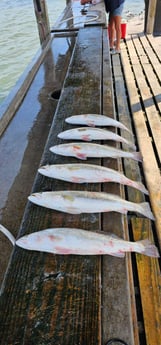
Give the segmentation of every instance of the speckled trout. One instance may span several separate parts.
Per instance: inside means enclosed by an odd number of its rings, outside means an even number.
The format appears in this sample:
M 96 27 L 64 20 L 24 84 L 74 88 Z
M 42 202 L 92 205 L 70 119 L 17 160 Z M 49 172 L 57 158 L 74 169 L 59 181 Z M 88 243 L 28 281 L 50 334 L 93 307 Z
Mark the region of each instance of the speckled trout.
M 56 254 L 60 254 L 91 255 L 103 255 L 108 254 L 113 256 L 124 257 L 126 252 L 135 252 L 143 254 L 148 256 L 155 257 L 159 257 L 159 253 L 157 247 L 153 244 L 147 239 L 141 241 L 133 242 L 126 241 L 120 238 L 115 235 L 101 232 L 95 232 L 74 228 L 52 228 L 43 230 L 26 235 L 16 240 L 10 232 L 4 226 L 0 224 L 0 230 L 11 242 L 14 247 L 16 245 L 20 247 L 29 250 L 33 250 L 52 253 Z
M 125 200 L 120 197 L 116 195 L 105 193 L 96 192 L 80 191 L 51 191 L 47 192 L 34 193 L 27 197 L 30 201 L 40 206 L 72 214 L 90 213 L 107 212 L 113 211 L 118 212 L 126 215 L 128 211 L 137 212 L 153 220 L 155 219 L 152 213 L 148 202 L 139 203 L 135 203 Z
M 40 167 L 38 170 L 42 175 L 53 178 L 71 182 L 76 183 L 95 183 L 114 182 L 129 186 L 137 189 L 146 194 L 148 194 L 148 192 L 144 185 L 140 182 L 136 182 L 128 178 L 123 174 L 115 170 L 101 166 L 97 165 L 77 163 L 75 164 L 64 164 L 48 165 Z
M 73 139 L 86 141 L 99 140 L 110 140 L 126 144 L 127 145 L 135 150 L 136 150 L 136 146 L 132 143 L 127 140 L 123 137 L 111 131 L 104 129 L 96 128 L 90 127 L 92 128 L 84 127 L 79 127 L 81 128 L 76 128 L 67 130 L 60 133 L 58 135 L 59 138 L 69 140 Z
M 50 151 L 57 154 L 65 156 L 71 156 L 75 157 L 79 159 L 86 160 L 88 156 L 89 157 L 98 158 L 104 157 L 119 158 L 119 157 L 126 158 L 130 158 L 137 161 L 142 161 L 142 158 L 140 152 L 132 152 L 126 151 L 109 146 L 91 143 L 80 143 L 72 142 L 72 143 L 56 145 L 52 147 L 50 147 Z
M 119 257 L 124 257 L 126 252 L 135 252 L 143 254 L 148 256 L 155 257 L 159 257 L 158 251 L 155 245 L 151 243 L 148 239 L 140 241 L 134 242 L 126 241 L 113 235 L 109 235 L 104 233 L 99 232 L 95 232 L 74 228 L 53 228 L 40 231 L 19 238 L 15 244 L 25 249 L 66 255 L 70 254 L 79 255 L 106 255 L 106 254 Z
M 118 128 L 123 129 L 130 132 L 131 133 L 129 129 L 119 121 L 116 120 L 107 116 L 98 114 L 79 114 L 81 115 L 77 115 L 71 116 L 65 119 L 66 122 L 71 124 L 78 125 L 76 124 L 86 125 L 91 127 L 100 126 L 110 126 Z

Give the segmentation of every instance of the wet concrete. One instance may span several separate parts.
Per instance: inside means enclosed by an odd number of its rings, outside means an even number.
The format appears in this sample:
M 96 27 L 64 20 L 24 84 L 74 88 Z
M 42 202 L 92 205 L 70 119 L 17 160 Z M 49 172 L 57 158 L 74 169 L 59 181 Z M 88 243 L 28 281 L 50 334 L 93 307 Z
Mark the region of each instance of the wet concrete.
M 66 37 L 58 35 L 54 38 L 42 64 L 39 69 L 20 107 L 4 133 L 0 139 L 0 180 L 1 184 L 0 193 L 0 223 L 10 230 L 12 234 L 16 237 L 23 217 L 25 207 L 27 202 L 27 198 L 31 191 L 33 184 L 41 158 L 58 102 L 59 90 L 61 91 L 75 41 L 75 34 L 70 35 L 66 34 Z M 12 247 L 9 241 L 0 232 L 0 283 L 2 282 L 8 263 L 12 251 Z M 54 91 L 57 97 L 51 97 Z

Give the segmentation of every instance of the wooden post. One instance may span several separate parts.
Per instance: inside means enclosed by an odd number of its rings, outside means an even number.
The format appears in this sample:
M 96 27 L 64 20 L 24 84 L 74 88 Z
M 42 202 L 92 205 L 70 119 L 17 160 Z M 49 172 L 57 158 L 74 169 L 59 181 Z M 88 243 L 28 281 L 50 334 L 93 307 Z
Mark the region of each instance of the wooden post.
M 38 28 L 39 34 L 39 36 L 41 44 L 44 44 L 45 40 L 47 43 L 50 38 L 50 26 L 49 21 L 47 8 L 46 4 L 46 0 L 33 0 L 34 3 L 35 13 L 37 21 Z
M 154 24 L 155 20 L 156 10 L 157 0 L 149 0 L 148 11 L 146 24 L 146 28 L 145 32 L 148 34 L 152 34 L 154 29 Z

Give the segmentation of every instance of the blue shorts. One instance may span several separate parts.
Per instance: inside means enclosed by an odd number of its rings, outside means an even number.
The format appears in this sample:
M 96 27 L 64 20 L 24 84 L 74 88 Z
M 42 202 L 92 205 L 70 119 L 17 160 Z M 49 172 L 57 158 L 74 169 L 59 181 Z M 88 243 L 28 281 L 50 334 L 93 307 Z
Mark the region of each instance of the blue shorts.
M 121 16 L 123 11 L 124 5 L 124 3 L 121 4 L 121 5 L 112 12 L 110 12 L 110 15 L 115 16 Z

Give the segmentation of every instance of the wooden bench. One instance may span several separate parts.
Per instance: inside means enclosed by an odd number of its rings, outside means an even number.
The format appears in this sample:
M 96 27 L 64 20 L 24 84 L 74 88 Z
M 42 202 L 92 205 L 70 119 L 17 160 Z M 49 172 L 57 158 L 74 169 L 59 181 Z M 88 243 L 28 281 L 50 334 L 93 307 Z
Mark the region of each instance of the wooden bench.
M 30 344 L 103 345 L 111 338 L 121 338 L 129 345 L 158 345 L 160 340 L 160 273 L 158 260 L 139 255 L 127 254 L 125 260 L 109 256 L 100 257 L 90 256 L 85 257 L 53 255 L 45 253 L 29 252 L 16 247 L 13 253 L 3 286 L 1 300 L 1 326 L 0 334 L 1 344 Z M 107 37 L 107 29 L 100 26 L 93 26 L 79 30 L 74 51 L 56 112 L 40 164 L 53 164 L 73 162 L 77 159 L 50 154 L 49 147 L 61 142 L 56 136 L 61 131 L 71 127 L 64 122 L 66 117 L 81 113 L 102 113 L 120 120 L 137 134 L 136 143 L 140 147 L 139 133 L 130 108 L 121 60 L 119 56 L 112 56 L 112 67 L 109 52 L 109 47 Z M 150 237 L 154 241 L 151 222 L 147 219 L 131 214 L 126 217 L 113 212 L 104 214 L 72 215 L 42 208 L 28 202 L 20 230 L 19 236 L 50 227 L 57 227 L 64 226 L 84 228 L 88 230 L 101 230 L 115 234 L 126 239 L 134 240 Z M 126 175 L 134 180 L 144 180 L 142 166 L 131 160 L 97 159 L 87 159 L 88 162 L 110 167 L 115 169 L 124 171 Z M 129 187 L 124 188 L 114 183 L 101 185 L 91 184 L 81 186 L 82 190 L 102 191 L 119 194 L 134 202 L 140 202 L 144 200 L 143 194 Z M 58 190 L 80 190 L 80 185 L 50 179 L 37 174 L 35 180 L 33 191 Z M 122 135 L 128 139 L 133 140 L 131 135 L 121 131 Z M 130 79 L 132 86 L 135 91 L 135 83 Z
M 13 253 L 2 291 L 2 321 L 3 327 L 1 337 L 2 344 L 15 342 L 29 344 L 34 342 L 38 344 L 97 344 L 105 343 L 111 336 L 120 337 L 129 343 L 133 343 L 133 331 L 131 313 L 130 296 L 130 292 L 127 283 L 127 260 L 110 257 L 103 258 L 94 256 L 90 257 L 64 256 L 24 251 L 24 250 L 16 247 Z M 99 26 L 79 30 L 78 36 L 74 52 L 69 68 L 51 129 L 41 162 L 41 164 L 64 163 L 69 162 L 69 158 L 54 155 L 49 151 L 49 147 L 60 142 L 56 135 L 62 130 L 70 127 L 64 122 L 67 116 L 80 113 L 103 113 L 115 118 L 113 95 L 111 68 L 106 29 Z M 48 227 L 66 226 L 84 228 L 90 230 L 102 229 L 123 236 L 124 228 L 121 215 L 116 214 L 110 215 L 91 214 L 76 216 L 50 210 L 28 203 L 26 209 L 19 236 Z M 80 186 L 36 175 L 33 191 L 54 190 L 79 190 Z M 102 190 L 119 193 L 121 187 L 115 184 L 107 184 Z M 81 186 L 82 190 L 102 191 L 101 185 L 92 184 Z M 103 165 L 119 168 L 117 160 L 104 159 Z M 89 159 L 90 163 L 102 164 L 101 159 Z M 75 162 L 75 158 L 70 158 L 70 162 Z

